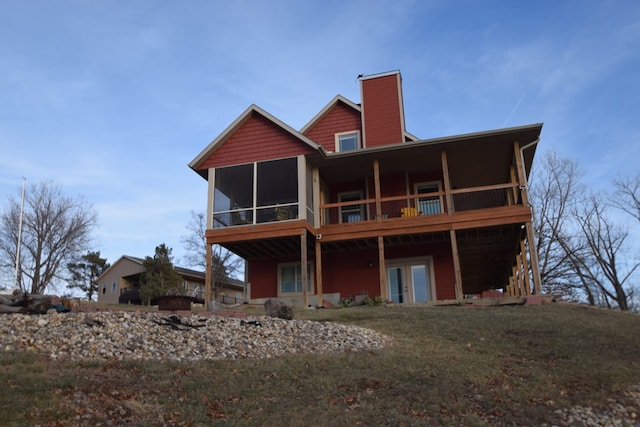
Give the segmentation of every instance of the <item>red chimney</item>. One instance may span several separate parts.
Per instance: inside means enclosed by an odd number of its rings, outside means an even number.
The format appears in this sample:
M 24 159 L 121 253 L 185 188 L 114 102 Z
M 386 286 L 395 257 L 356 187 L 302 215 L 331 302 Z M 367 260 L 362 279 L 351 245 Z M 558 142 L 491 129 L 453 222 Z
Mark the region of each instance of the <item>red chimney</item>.
M 368 148 L 403 142 L 405 133 L 403 100 L 402 96 L 401 77 L 399 70 L 383 73 L 360 77 L 361 87 L 363 146 Z

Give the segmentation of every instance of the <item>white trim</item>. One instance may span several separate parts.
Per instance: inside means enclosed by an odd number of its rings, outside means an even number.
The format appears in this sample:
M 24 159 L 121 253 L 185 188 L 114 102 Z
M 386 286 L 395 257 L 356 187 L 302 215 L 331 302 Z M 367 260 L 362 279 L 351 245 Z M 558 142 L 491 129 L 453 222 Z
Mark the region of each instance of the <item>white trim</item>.
M 434 181 L 415 182 L 413 187 L 415 199 L 414 200 L 415 206 L 422 214 L 427 215 L 432 215 L 435 213 L 429 213 L 423 212 L 420 208 L 420 203 L 419 199 L 422 197 L 439 197 L 439 202 L 440 212 L 437 213 L 443 213 L 444 204 L 442 195 L 434 196 L 428 196 L 429 193 L 422 193 L 418 193 L 418 187 L 423 186 L 437 186 L 437 192 L 441 192 L 442 190 L 441 182 L 437 180 Z M 419 195 L 423 194 L 423 196 Z
M 401 258 L 395 259 L 385 259 L 385 274 L 389 275 L 387 271 L 391 268 L 397 268 L 399 267 L 405 269 L 405 273 L 410 271 L 410 267 L 416 265 L 426 265 L 428 270 L 429 288 L 429 301 L 433 301 L 437 300 L 435 276 L 434 267 L 433 256 L 430 255 L 422 257 Z M 412 282 L 411 291 L 411 301 L 405 301 L 402 303 L 411 303 L 415 302 L 415 290 Z M 387 276 L 387 291 L 390 292 L 389 288 L 390 284 Z M 404 295 L 406 300 L 408 295 Z
M 338 202 L 341 203 L 343 202 L 342 197 L 348 195 L 358 195 L 360 200 L 364 200 L 364 195 L 363 191 L 359 190 L 355 190 L 351 191 L 339 192 L 337 195 Z M 366 212 L 364 210 L 364 205 L 362 202 L 360 205 L 360 221 L 363 221 L 365 219 L 363 217 Z M 343 208 L 342 206 L 338 208 L 338 217 L 339 223 L 343 223 L 342 218 Z
M 277 298 L 283 298 L 295 296 L 304 296 L 304 290 L 301 292 L 296 292 L 286 293 L 282 292 L 281 285 L 282 275 L 281 277 L 283 267 L 288 267 L 295 266 L 293 267 L 301 266 L 301 262 L 288 262 L 284 263 L 277 263 Z M 315 295 L 314 267 L 313 261 L 307 261 L 307 268 L 310 273 L 311 274 L 307 274 L 308 278 L 311 283 L 311 291 L 307 290 L 307 295 Z M 308 284 L 303 284 L 304 287 Z
M 307 200 L 306 196 L 307 190 L 307 176 L 306 159 L 304 155 L 298 155 L 297 158 L 297 169 L 298 191 L 298 219 L 307 219 Z
M 245 122 L 249 119 L 254 112 L 261 115 L 307 145 L 314 150 L 318 150 L 320 146 L 304 135 L 292 128 L 288 125 L 254 104 L 252 104 L 238 117 L 202 151 L 189 163 L 189 167 L 197 171 L 201 163 L 213 154 L 214 151 Z
M 208 168 L 208 189 L 207 210 L 206 208 L 207 215 L 205 223 L 206 229 L 213 229 L 214 220 L 213 222 L 214 211 L 215 189 L 215 168 Z
M 384 77 L 397 74 L 400 75 L 400 70 L 392 70 L 392 71 L 377 73 L 378 74 L 363 75 L 359 77 L 360 82 L 361 81 L 371 79 Z
M 350 131 L 342 132 L 335 133 L 334 138 L 334 144 L 335 152 L 342 152 L 355 151 L 362 148 L 362 141 L 361 136 L 359 130 L 354 130 Z M 356 135 L 356 148 L 353 150 L 346 150 L 344 151 L 340 149 L 340 136 L 352 135 L 354 134 Z

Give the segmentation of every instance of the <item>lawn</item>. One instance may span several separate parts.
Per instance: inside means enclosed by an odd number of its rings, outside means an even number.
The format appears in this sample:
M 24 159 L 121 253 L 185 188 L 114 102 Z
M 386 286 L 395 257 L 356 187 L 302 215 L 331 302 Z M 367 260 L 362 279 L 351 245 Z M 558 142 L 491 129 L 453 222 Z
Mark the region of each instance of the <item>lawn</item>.
M 480 308 L 454 307 L 360 307 L 296 311 L 297 319 L 354 324 L 376 330 L 393 337 L 393 343 L 379 352 L 299 355 L 275 359 L 217 360 L 187 363 L 75 361 L 55 362 L 31 353 L 0 353 L 0 379 L 4 391 L 0 396 L 0 422 L 4 425 L 106 425 L 110 423 L 132 425 L 268 425 L 279 426 L 326 425 L 538 425 L 558 421 L 556 410 L 576 405 L 603 407 L 609 398 L 640 382 L 640 315 L 573 305 L 554 305 Z

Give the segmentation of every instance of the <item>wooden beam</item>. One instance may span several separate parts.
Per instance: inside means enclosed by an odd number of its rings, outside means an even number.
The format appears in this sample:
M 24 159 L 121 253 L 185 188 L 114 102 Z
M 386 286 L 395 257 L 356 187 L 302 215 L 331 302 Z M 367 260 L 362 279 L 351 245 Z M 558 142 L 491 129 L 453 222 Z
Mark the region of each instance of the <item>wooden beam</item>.
M 464 298 L 462 283 L 461 269 L 460 264 L 456 234 L 455 230 L 450 230 L 450 235 L 452 252 L 454 268 L 455 282 L 456 299 L 461 302 Z
M 531 262 L 531 268 L 533 279 L 533 293 L 537 295 L 541 294 L 541 277 L 539 267 L 539 263 L 537 251 L 535 241 L 535 235 L 531 221 L 527 221 L 525 224 L 527 235 L 527 241 L 529 249 L 529 255 Z
M 306 230 L 300 235 L 301 253 L 301 278 L 303 289 L 303 298 L 304 308 L 308 307 L 308 296 L 307 285 L 308 281 L 307 266 L 307 234 Z
M 524 275 L 525 284 L 527 291 L 527 295 L 530 295 L 532 291 L 530 278 L 529 271 L 529 264 L 527 259 L 526 250 L 526 246 L 524 240 L 520 240 L 520 255 L 522 260 Z
M 372 221 L 366 221 L 343 224 L 334 224 L 323 227 L 319 231 L 324 242 L 368 238 L 383 237 L 399 235 L 418 234 L 489 227 L 510 224 L 521 224 L 532 219 L 529 207 L 517 206 L 506 207 L 494 208 L 472 211 L 457 212 L 450 215 L 425 215 L 403 218 L 390 218 L 379 223 Z
M 211 311 L 213 307 L 211 307 L 212 295 L 212 244 L 206 242 L 206 254 L 205 269 L 206 267 L 205 276 L 205 307 L 207 311 Z
M 378 236 L 378 256 L 379 272 L 380 292 L 380 296 L 384 299 L 388 301 L 389 297 L 386 274 L 386 267 L 384 249 L 384 239 L 382 236 Z
M 322 267 L 322 258 L 321 243 L 320 239 L 315 239 L 315 268 L 316 282 L 317 307 L 324 307 L 323 298 L 323 290 Z
M 375 196 L 376 218 L 376 222 L 380 222 L 382 217 L 381 212 L 382 212 L 381 205 L 381 197 L 380 180 L 380 176 L 379 163 L 378 159 L 374 159 L 373 165 L 374 169 L 374 188 Z
M 517 187 L 518 181 L 516 175 L 516 171 L 514 166 L 510 166 L 510 171 L 511 183 L 514 184 L 513 189 L 513 190 L 509 195 L 511 196 L 510 199 L 511 204 L 516 204 L 518 200 L 518 185 Z
M 441 158 L 443 174 L 443 178 L 445 190 L 445 198 L 447 206 L 447 212 L 450 216 L 454 210 L 452 198 L 451 193 L 451 186 L 449 172 L 447 156 L 445 150 L 441 150 Z

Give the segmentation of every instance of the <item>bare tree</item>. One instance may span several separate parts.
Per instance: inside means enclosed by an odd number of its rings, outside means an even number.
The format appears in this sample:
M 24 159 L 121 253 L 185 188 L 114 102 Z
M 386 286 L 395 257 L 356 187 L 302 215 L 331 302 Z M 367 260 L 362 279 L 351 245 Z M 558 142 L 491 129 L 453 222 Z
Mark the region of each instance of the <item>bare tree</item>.
M 579 231 L 580 251 L 572 254 L 572 264 L 576 269 L 575 273 L 583 281 L 589 284 L 597 304 L 609 307 L 615 306 L 624 311 L 632 310 L 633 295 L 635 290 L 631 284 L 631 280 L 635 272 L 640 266 L 639 262 L 631 261 L 625 256 L 626 248 L 626 241 L 629 235 L 628 231 L 614 224 L 608 215 L 606 197 L 601 194 L 591 194 L 581 200 L 574 210 L 573 215 Z
M 183 263 L 193 268 L 198 268 L 202 270 L 206 270 L 206 214 L 202 212 L 198 212 L 192 211 L 190 220 L 186 227 L 190 234 L 182 236 L 181 240 L 187 253 L 183 258 Z M 244 260 L 232 252 L 219 245 L 213 245 L 212 250 L 212 283 L 214 298 L 218 295 L 224 280 L 232 277 L 243 270 Z
M 20 270 L 18 286 L 22 291 L 42 295 L 49 286 L 55 286 L 55 280 L 60 279 L 65 266 L 79 257 L 82 252 L 86 251 L 90 241 L 90 233 L 96 223 L 96 214 L 88 204 L 81 200 L 75 200 L 63 194 L 61 186 L 48 182 L 31 184 L 25 196 L 25 202 L 19 265 Z M 13 197 L 8 198 L 8 207 L 1 217 L 0 242 L 0 261 L 3 267 L 8 268 L 15 266 L 16 253 L 18 246 L 18 231 L 21 211 L 19 202 Z
M 575 281 L 574 270 L 571 264 L 571 254 L 578 250 L 575 246 L 570 234 L 571 221 L 570 208 L 575 203 L 577 195 L 585 188 L 580 182 L 581 174 L 575 161 L 571 159 L 559 157 L 556 152 L 550 151 L 543 157 L 541 166 L 537 167 L 531 182 L 530 200 L 534 208 L 534 224 L 543 292 L 577 299 L 577 290 L 584 287 L 584 283 Z
M 613 206 L 617 207 L 640 222 L 640 174 L 637 174 L 633 177 L 627 177 L 614 180 L 614 186 L 616 190 L 612 202 Z

